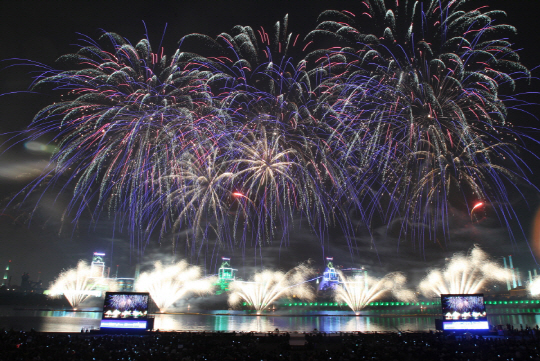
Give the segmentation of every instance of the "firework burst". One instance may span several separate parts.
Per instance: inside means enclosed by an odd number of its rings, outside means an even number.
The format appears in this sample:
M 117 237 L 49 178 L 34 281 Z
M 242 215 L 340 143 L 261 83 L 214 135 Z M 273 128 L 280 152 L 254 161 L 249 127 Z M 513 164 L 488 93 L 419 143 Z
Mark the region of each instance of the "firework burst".
M 62 71 L 46 70 L 37 78 L 33 89 L 60 93 L 61 100 L 39 111 L 27 133 L 31 139 L 52 134 L 58 150 L 46 172 L 25 190 L 48 189 L 58 185 L 61 191 L 74 190 L 67 212 L 77 221 L 88 207 L 95 221 L 106 215 L 129 232 L 140 251 L 153 235 L 162 239 L 172 234 L 176 246 L 184 241 L 191 257 L 199 255 L 203 245 L 213 240 L 218 247 L 261 245 L 279 237 L 286 245 L 294 222 L 304 221 L 323 244 L 331 227 L 341 227 L 353 252 L 357 224 L 370 225 L 375 213 L 389 224 L 403 218 L 402 230 L 420 241 L 441 231 L 448 236 L 450 194 L 460 194 L 468 206 L 471 198 L 491 204 L 503 222 L 516 218 L 508 197 L 516 180 L 529 185 L 527 164 L 518 156 L 523 138 L 506 117 L 513 98 L 507 96 L 521 79 L 531 76 L 506 38 L 515 28 L 497 21 L 505 13 L 480 9 L 466 10 L 466 1 L 391 2 L 380 0 L 365 0 L 357 17 L 350 11 L 324 11 L 319 18 L 319 25 L 302 40 L 289 30 L 287 16 L 269 32 L 239 25 L 215 38 L 198 34 L 186 35 L 174 55 L 167 58 L 163 49 L 153 50 L 146 38 L 133 45 L 116 34 L 106 32 L 98 42 L 91 40 L 76 53 L 61 57 L 58 62 L 71 64 L 75 70 Z M 409 231 L 410 224 L 421 225 Z
M 148 41 L 142 39 L 135 47 L 116 34 L 108 33 L 101 38 L 110 50 L 102 48 L 95 44 L 83 47 L 77 53 L 61 57 L 58 62 L 67 62 L 83 69 L 60 72 L 46 72 L 39 77 L 33 88 L 40 90 L 50 88 L 62 92 L 62 100 L 45 108 L 36 115 L 30 130 L 34 138 L 52 132 L 56 133 L 54 141 L 59 149 L 52 160 L 56 167 L 35 182 L 46 182 L 49 187 L 61 180 L 71 183 L 74 191 L 71 203 L 68 208 L 78 219 L 82 210 L 92 204 L 96 205 L 94 219 L 105 209 L 110 213 L 124 214 L 123 219 L 131 224 L 131 229 L 144 228 L 141 216 L 146 214 L 145 207 L 152 199 L 157 176 L 166 172 L 167 163 L 163 160 L 173 156 L 188 143 L 210 138 L 211 127 L 196 127 L 198 123 L 205 122 L 210 115 L 211 98 L 202 80 L 208 74 L 182 63 L 182 54 L 178 51 L 169 61 L 166 56 L 153 53 Z
M 514 218 L 514 211 L 508 207 L 508 188 L 513 186 L 505 177 L 510 173 L 530 184 L 519 165 L 524 164 L 515 151 L 520 135 L 506 118 L 507 112 L 503 92 L 514 90 L 517 79 L 530 77 L 529 71 L 519 63 L 519 58 L 509 42 L 499 37 L 515 32 L 515 28 L 496 21 L 505 14 L 499 11 L 463 10 L 465 1 L 397 2 L 388 8 L 383 0 L 363 1 L 359 17 L 348 11 L 324 11 L 319 18 L 319 26 L 306 39 L 315 43 L 332 41 L 339 45 L 337 49 L 313 51 L 307 58 L 325 68 L 343 82 L 340 88 L 342 111 L 360 115 L 347 117 L 349 126 L 364 137 L 364 153 L 358 157 L 377 157 L 378 174 L 396 208 L 386 213 L 391 218 L 397 215 L 405 219 L 404 228 L 409 222 L 425 224 L 432 231 L 448 226 L 449 184 L 453 183 L 466 200 L 472 196 L 492 200 L 503 219 Z M 519 166 L 514 172 L 508 172 L 506 163 Z

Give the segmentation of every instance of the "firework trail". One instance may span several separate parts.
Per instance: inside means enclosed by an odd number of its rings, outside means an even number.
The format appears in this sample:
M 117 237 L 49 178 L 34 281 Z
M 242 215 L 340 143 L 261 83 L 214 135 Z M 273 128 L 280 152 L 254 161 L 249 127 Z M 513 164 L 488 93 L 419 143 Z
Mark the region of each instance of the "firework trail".
M 135 285 L 135 289 L 139 292 L 149 292 L 151 297 L 154 300 L 161 313 L 172 307 L 174 303 L 188 294 L 193 293 L 201 295 L 212 291 L 213 278 L 202 278 L 200 268 L 195 266 L 191 266 L 185 261 L 181 261 L 175 264 L 164 266 L 160 261 L 156 262 L 152 271 L 141 273 Z
M 341 217 L 348 216 L 341 206 L 343 199 L 347 205 L 358 197 L 347 192 L 355 188 L 349 181 L 349 175 L 341 168 L 345 165 L 341 124 L 331 107 L 334 95 L 330 90 L 334 84 L 316 70 L 308 71 L 304 60 L 295 61 L 291 53 L 298 54 L 297 37 L 287 33 L 288 21 L 287 16 L 282 22 L 277 22 L 272 35 L 262 29 L 255 31 L 250 27 L 236 26 L 230 34 L 222 33 L 215 40 L 203 35 L 189 35 L 183 39 L 182 44 L 189 47 L 190 43 L 207 44 L 207 51 L 226 56 L 203 58 L 197 57 L 193 60 L 212 65 L 217 75 L 208 80 L 210 89 L 219 89 L 216 106 L 228 117 L 227 123 L 234 128 L 228 133 L 236 135 L 229 144 L 222 144 L 222 148 L 232 149 L 230 164 L 233 175 L 235 192 L 244 196 L 241 200 L 247 202 L 242 211 L 249 209 L 250 222 L 243 222 L 242 245 L 246 243 L 246 234 L 251 234 L 258 244 L 276 237 L 276 229 L 283 229 L 283 239 L 287 238 L 289 225 L 299 214 L 308 222 L 313 231 L 321 237 L 329 225 L 335 224 L 330 209 Z M 330 121 L 321 121 L 323 117 Z
M 53 157 L 54 170 L 46 173 L 28 188 L 33 188 L 40 183 L 45 183 L 48 188 L 62 180 L 62 189 L 71 183 L 74 193 L 68 209 L 77 219 L 89 204 L 95 205 L 94 219 L 98 218 L 103 210 L 118 215 L 134 229 L 146 227 L 147 204 L 152 204 L 153 194 L 158 192 L 156 179 L 167 170 L 166 159 L 173 156 L 191 142 L 211 138 L 211 97 L 203 82 L 206 72 L 183 63 L 182 55 L 178 50 L 169 60 L 162 52 L 154 53 L 146 39 L 133 46 L 116 34 L 106 33 L 99 39 L 106 44 L 102 49 L 96 42 L 81 48 L 77 53 L 61 57 L 58 61 L 72 64 L 83 69 L 60 72 L 47 71 L 37 79 L 33 89 L 43 90 L 52 88 L 54 92 L 61 91 L 62 100 L 43 109 L 36 115 L 30 130 L 35 138 L 51 132 L 55 133 L 54 142 L 58 144 L 58 151 Z M 204 127 L 195 125 L 206 122 Z
M 48 69 L 37 78 L 33 89 L 58 93 L 62 99 L 39 112 L 25 135 L 32 140 L 53 134 L 58 150 L 44 174 L 26 187 L 21 197 L 32 191 L 46 191 L 58 186 L 60 193 L 72 189 L 73 195 L 66 211 L 76 222 L 89 207 L 94 221 L 106 216 L 128 231 L 134 246 L 141 252 L 152 237 L 172 238 L 175 248 L 184 241 L 187 255 L 196 258 L 210 241 L 218 247 L 260 246 L 279 237 L 286 246 L 293 225 L 299 220 L 306 223 L 323 245 L 331 227 L 341 227 L 354 253 L 357 224 L 369 225 L 376 215 L 390 224 L 402 219 L 402 233 L 421 242 L 439 232 L 449 235 L 449 207 L 459 193 L 468 207 L 472 200 L 492 205 L 503 223 L 516 218 L 509 199 L 517 183 L 529 185 L 527 164 L 519 156 L 524 138 L 507 119 L 507 109 L 515 99 L 505 94 L 513 91 L 518 80 L 531 76 L 505 36 L 516 32 L 514 27 L 497 22 L 504 12 L 480 9 L 464 10 L 465 1 L 396 2 L 391 8 L 382 0 L 365 0 L 357 16 L 348 11 L 325 11 L 319 16 L 318 27 L 303 39 L 289 31 L 287 16 L 270 32 L 241 25 L 214 38 L 199 34 L 185 35 L 173 56 L 167 58 L 162 48 L 154 52 L 146 38 L 134 45 L 114 33 L 105 33 L 98 42 L 90 39 L 78 52 L 58 59 L 80 70 L 57 71 Z
M 223 242 L 229 240 L 229 211 L 232 195 L 232 185 L 233 175 L 227 168 L 227 163 L 219 148 L 212 146 L 205 147 L 201 146 L 193 147 L 189 153 L 181 153 L 169 167 L 169 174 L 159 179 L 160 183 L 167 184 L 163 189 L 163 200 L 154 214 L 160 215 L 163 209 L 168 217 L 168 223 L 172 224 L 173 232 L 186 228 L 192 231 L 187 235 L 192 241 L 188 243 L 192 250 L 196 250 L 198 241 L 205 239 L 209 229 L 213 229 L 218 238 L 218 242 Z M 167 230 L 166 221 L 162 223 L 161 232 L 163 236 Z
M 116 34 L 108 33 L 102 37 L 110 51 L 93 44 L 60 59 L 84 66 L 84 70 L 42 74 L 35 84 L 35 89 L 54 87 L 55 91 L 64 91 L 64 100 L 47 107 L 37 114 L 30 130 L 36 138 L 54 130 L 59 150 L 52 160 L 55 167 L 27 187 L 32 189 L 44 183 L 48 188 L 65 179 L 62 189 L 72 185 L 74 193 L 67 211 L 79 218 L 84 208 L 94 206 L 93 219 L 98 220 L 103 213 L 115 218 L 120 226 L 127 224 L 131 233 L 147 240 L 157 229 L 162 238 L 169 232 L 189 235 L 186 244 L 196 255 L 198 246 L 214 235 L 220 244 L 235 245 L 237 228 L 241 230 L 240 243 L 245 244 L 250 237 L 257 244 L 273 240 L 277 228 L 283 228 L 283 236 L 287 238 L 289 223 L 300 214 L 320 236 L 332 221 L 329 210 L 340 213 L 339 203 L 334 195 L 340 193 L 342 199 L 351 199 L 342 190 L 355 188 L 346 185 L 348 177 L 330 157 L 332 143 L 342 141 L 337 130 L 319 122 L 319 114 L 326 107 L 313 90 L 303 63 L 294 65 L 287 60 L 284 51 L 289 48 L 290 34 L 284 49 L 267 47 L 264 60 L 252 54 L 257 51 L 257 40 L 245 36 L 253 31 L 246 27 L 233 39 L 225 33 L 219 36 L 221 52 L 231 53 L 238 61 L 232 63 L 228 57 L 203 57 L 178 51 L 169 61 L 163 53 L 154 54 L 147 40 L 142 40 L 134 47 Z M 280 39 L 286 32 L 286 25 L 277 24 L 276 37 Z M 273 51 L 280 54 L 281 64 L 274 64 L 269 54 Z M 249 206 L 232 195 L 239 192 L 252 202 Z M 201 36 L 189 36 L 182 41 L 187 43 L 194 37 L 200 40 Z M 261 39 L 269 39 L 265 32 Z
M 419 289 L 424 296 L 428 297 L 439 296 L 442 294 L 472 294 L 480 292 L 488 283 L 497 282 L 503 282 L 511 277 L 510 271 L 501 267 L 488 259 L 488 255 L 479 248 L 475 246 L 467 257 L 459 254 L 454 255 L 443 270 L 436 269 L 429 272 L 425 278 L 419 285 Z
M 259 313 L 268 307 L 274 302 L 280 298 L 295 295 L 298 299 L 313 300 L 315 297 L 314 289 L 307 283 L 309 277 L 314 271 L 305 264 L 301 264 L 286 273 L 278 271 L 265 270 L 254 275 L 252 281 L 247 282 L 243 281 L 234 281 L 229 286 L 231 291 L 228 302 L 232 306 L 239 306 L 241 302 L 245 302 Z
M 366 275 L 361 279 L 349 277 L 345 276 L 341 271 L 338 271 L 340 279 L 340 283 L 334 291 L 334 297 L 337 302 L 345 302 L 355 313 L 361 310 L 371 302 L 375 301 L 390 293 L 400 301 L 409 302 L 414 302 L 416 299 L 415 293 L 405 288 L 406 280 L 405 276 L 399 273 L 391 273 L 379 279 L 373 278 Z
M 446 235 L 448 230 L 448 205 L 452 187 L 462 194 L 467 205 L 470 198 L 491 202 L 502 219 L 515 218 L 508 197 L 509 189 L 514 188 L 512 179 L 520 179 L 531 185 L 526 176 L 526 167 L 515 151 L 520 145 L 521 136 L 506 118 L 507 111 L 503 92 L 514 89 L 516 80 L 530 76 L 529 71 L 519 63 L 519 57 L 504 36 L 516 32 L 513 26 L 498 23 L 497 18 L 505 15 L 502 11 L 462 10 L 465 1 L 397 2 L 389 9 L 383 0 L 363 1 L 358 17 L 347 11 L 324 11 L 319 18 L 319 26 L 305 38 L 313 43 L 333 41 L 339 49 L 313 51 L 307 58 L 323 66 L 337 78 L 342 80 L 340 107 L 346 112 L 354 112 L 348 118 L 348 125 L 366 137 L 363 157 L 378 157 L 379 174 L 395 207 L 387 212 L 387 218 L 404 217 L 404 234 L 410 221 L 427 225 L 431 232 L 441 227 Z M 423 230 L 413 230 L 418 240 L 426 237 Z M 518 165 L 514 171 L 507 171 L 507 164 Z M 360 119 L 353 114 L 363 114 Z

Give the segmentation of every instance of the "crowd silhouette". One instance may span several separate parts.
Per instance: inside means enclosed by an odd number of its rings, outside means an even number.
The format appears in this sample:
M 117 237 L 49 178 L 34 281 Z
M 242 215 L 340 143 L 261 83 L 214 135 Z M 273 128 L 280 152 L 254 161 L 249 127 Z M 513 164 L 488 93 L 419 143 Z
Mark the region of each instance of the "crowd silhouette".
M 349 333 L 327 334 L 316 330 L 306 334 L 291 334 L 277 330 L 267 334 L 246 333 L 168 332 L 155 332 L 142 335 L 130 335 L 120 334 L 112 335 L 83 332 L 79 334 L 26 332 L 10 330 L 0 332 L 0 361 L 28 360 L 82 361 L 135 360 L 179 360 L 184 361 L 207 360 L 288 360 L 301 361 L 330 360 L 400 360 L 442 360 L 540 360 L 538 328 L 508 329 L 503 336 L 480 336 L 471 334 L 419 333 L 398 332 L 394 333 Z M 299 345 L 293 345 L 292 339 L 305 341 Z

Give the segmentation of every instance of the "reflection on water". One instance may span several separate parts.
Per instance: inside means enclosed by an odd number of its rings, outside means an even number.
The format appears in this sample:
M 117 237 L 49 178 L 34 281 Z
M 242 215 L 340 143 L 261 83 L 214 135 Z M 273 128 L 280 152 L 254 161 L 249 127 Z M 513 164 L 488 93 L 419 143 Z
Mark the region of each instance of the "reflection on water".
M 426 331 L 434 329 L 435 316 L 431 315 L 420 316 L 416 315 L 408 315 L 409 312 L 395 312 L 383 314 L 379 312 L 367 311 L 360 316 L 356 316 L 349 311 L 306 311 L 301 314 L 297 311 L 289 311 L 285 310 L 258 316 L 246 311 L 214 311 L 204 314 L 156 314 L 155 319 L 155 329 L 166 331 L 186 331 L 265 332 L 274 331 L 277 327 L 280 331 L 299 332 L 309 332 L 315 329 L 326 332 L 350 332 L 359 331 L 363 332 L 406 331 Z M 78 332 L 83 328 L 98 328 L 101 317 L 101 312 L 41 311 L 17 310 L 2 308 L 0 312 L 0 328 L 24 330 L 33 329 L 44 332 Z M 516 328 L 540 324 L 540 315 L 537 309 L 522 309 L 503 308 L 491 310 L 492 315 L 487 317 L 491 325 L 512 325 Z
M 101 312 L 83 312 L 61 311 L 44 311 L 22 310 L 17 310 L 2 308 L 0 315 L 0 328 L 20 330 L 28 330 L 32 329 L 43 332 L 78 332 L 83 328 L 87 329 L 99 327 L 101 316 Z
M 434 330 L 435 316 L 391 316 L 387 317 L 367 315 L 355 316 L 348 312 L 334 311 L 332 315 L 327 312 L 321 314 L 299 315 L 266 315 L 262 316 L 239 314 L 174 315 L 164 314 L 156 315 L 155 324 L 155 329 L 167 330 L 218 331 L 268 332 L 277 329 L 284 331 L 310 332 L 315 329 L 326 332 L 352 332 L 356 331 L 367 332 L 404 331 L 425 331 Z M 533 314 L 517 315 L 504 314 L 500 315 L 489 316 L 488 320 L 493 325 L 504 325 L 511 324 L 515 327 L 540 324 L 540 315 Z

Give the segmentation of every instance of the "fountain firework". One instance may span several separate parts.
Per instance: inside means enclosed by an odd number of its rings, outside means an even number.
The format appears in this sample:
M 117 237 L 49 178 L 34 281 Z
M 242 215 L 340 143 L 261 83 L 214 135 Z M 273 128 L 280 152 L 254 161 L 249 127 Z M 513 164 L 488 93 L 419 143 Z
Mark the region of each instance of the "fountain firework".
M 429 272 L 425 278 L 419 285 L 419 289 L 423 295 L 427 297 L 438 296 L 442 294 L 472 294 L 477 293 L 489 282 L 504 282 L 511 276 L 510 272 L 488 259 L 488 255 L 483 251 L 479 247 L 475 246 L 468 256 L 457 254 L 453 256 L 444 270 L 435 269 Z
M 532 281 L 528 286 L 527 288 L 529 292 L 532 296 L 538 297 L 540 294 L 540 277 L 537 277 L 532 280 Z
M 307 282 L 307 279 L 314 271 L 305 264 L 301 264 L 286 273 L 278 271 L 265 270 L 254 275 L 253 280 L 249 282 L 239 281 L 235 281 L 230 284 L 231 293 L 228 301 L 231 306 L 238 306 L 242 300 L 246 302 L 257 311 L 258 314 L 266 308 L 280 297 L 295 295 L 298 299 L 313 300 L 315 296 L 313 289 Z
M 53 283 L 50 290 L 50 295 L 61 295 L 63 294 L 73 308 L 75 309 L 90 296 L 94 295 L 98 295 L 99 291 L 95 293 L 96 278 L 92 277 L 92 271 L 90 266 L 86 262 L 82 260 L 78 262 L 77 267 L 63 271 Z
M 136 283 L 135 288 L 140 292 L 149 292 L 152 298 L 161 312 L 164 312 L 169 308 L 178 300 L 189 293 L 203 294 L 209 292 L 212 288 L 213 278 L 201 278 L 201 271 L 199 267 L 195 266 L 190 266 L 185 260 L 179 262 L 168 266 L 163 266 L 161 262 L 156 262 L 152 271 L 142 273 Z
M 344 302 L 356 313 L 370 303 L 380 298 L 390 291 L 398 300 L 406 302 L 412 302 L 416 300 L 416 297 L 412 291 L 405 288 L 406 280 L 405 276 L 400 273 L 390 273 L 379 279 L 373 278 L 366 275 L 361 279 L 357 278 L 347 277 L 339 270 L 340 283 L 334 291 L 334 297 L 337 302 Z

